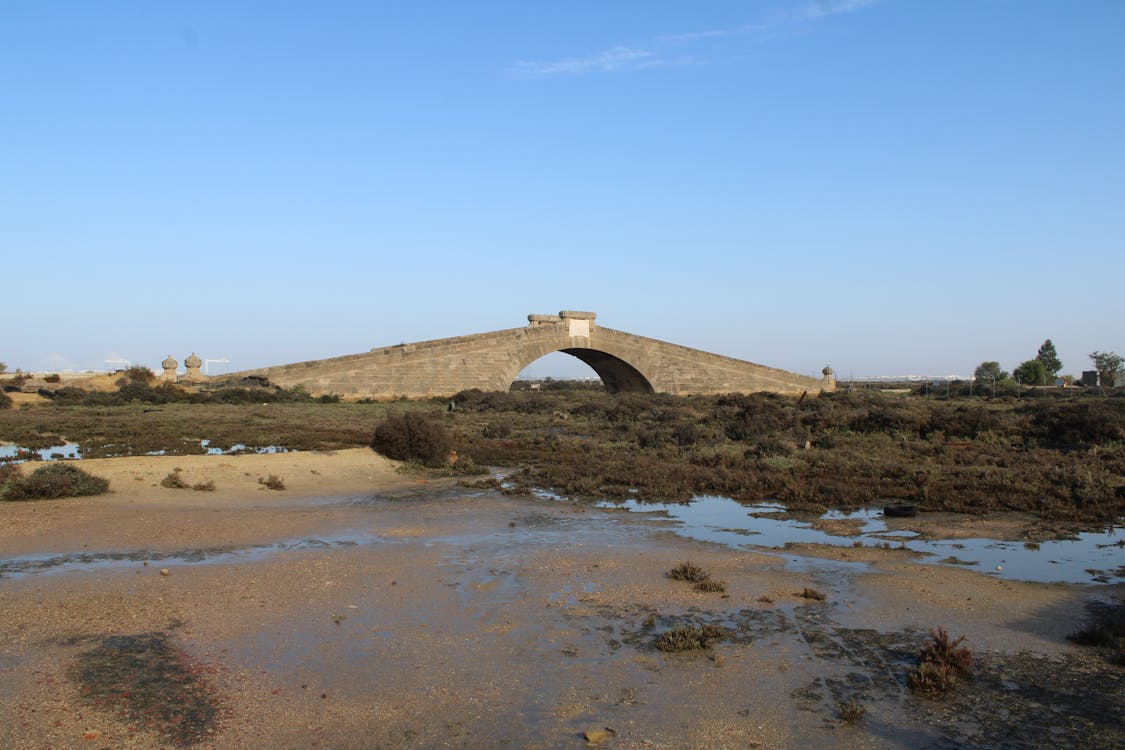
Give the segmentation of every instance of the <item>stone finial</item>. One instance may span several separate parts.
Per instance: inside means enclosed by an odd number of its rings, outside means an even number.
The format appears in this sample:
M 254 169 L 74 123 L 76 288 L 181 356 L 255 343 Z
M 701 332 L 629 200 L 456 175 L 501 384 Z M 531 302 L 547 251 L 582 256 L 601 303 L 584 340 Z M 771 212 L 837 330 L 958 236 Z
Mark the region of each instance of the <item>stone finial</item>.
M 194 352 L 184 360 L 187 371 L 184 376 L 184 380 L 189 381 L 196 381 L 205 379 L 200 369 L 202 365 L 202 361 Z
M 822 391 L 834 391 L 836 387 L 836 380 L 834 376 L 834 371 L 831 367 L 826 365 L 822 370 L 823 378 L 821 386 Z
M 163 369 L 162 380 L 169 382 L 175 382 L 177 377 L 176 372 L 178 362 L 170 354 L 161 363 Z

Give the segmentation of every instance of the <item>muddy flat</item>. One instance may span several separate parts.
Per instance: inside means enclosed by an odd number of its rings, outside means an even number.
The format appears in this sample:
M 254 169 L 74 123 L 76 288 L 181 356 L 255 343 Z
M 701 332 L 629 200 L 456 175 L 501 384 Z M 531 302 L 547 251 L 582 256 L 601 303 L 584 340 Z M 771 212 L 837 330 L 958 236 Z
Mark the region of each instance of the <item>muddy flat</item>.
M 764 550 L 703 543 L 677 535 L 653 518 L 592 506 L 462 488 L 450 481 L 421 482 L 365 449 L 332 453 L 130 458 L 83 461 L 83 468 L 112 480 L 110 496 L 0 505 L 0 746 L 13 748 L 300 747 L 726 748 L 766 747 L 1120 747 L 1124 741 L 1125 669 L 1065 639 L 1099 608 L 1122 602 L 1125 587 L 1032 583 L 999 579 L 953 566 L 926 565 L 894 549 Z M 974 673 L 943 698 L 919 696 L 908 687 L 908 675 L 931 627 L 965 638 L 974 655 Z M 656 647 L 660 635 L 676 627 L 720 627 L 722 635 L 708 648 L 671 654 Z M 725 584 L 725 591 L 704 592 L 668 577 L 668 570 L 689 560 Z M 214 481 L 214 492 L 164 488 L 159 481 L 176 468 L 191 482 Z M 259 479 L 281 477 L 286 490 L 268 490 Z M 845 722 L 841 708 L 851 705 L 862 715 Z

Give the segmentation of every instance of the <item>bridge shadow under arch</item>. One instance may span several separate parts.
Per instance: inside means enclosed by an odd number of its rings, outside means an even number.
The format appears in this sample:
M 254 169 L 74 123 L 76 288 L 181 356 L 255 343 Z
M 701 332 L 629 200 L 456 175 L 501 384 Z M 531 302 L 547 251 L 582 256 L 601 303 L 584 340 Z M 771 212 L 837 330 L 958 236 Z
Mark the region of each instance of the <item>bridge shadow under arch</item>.
M 596 349 L 586 348 L 563 348 L 556 351 L 575 357 L 587 365 L 598 375 L 608 393 L 636 392 L 641 393 L 654 393 L 655 390 L 650 381 L 636 368 L 621 358 Z

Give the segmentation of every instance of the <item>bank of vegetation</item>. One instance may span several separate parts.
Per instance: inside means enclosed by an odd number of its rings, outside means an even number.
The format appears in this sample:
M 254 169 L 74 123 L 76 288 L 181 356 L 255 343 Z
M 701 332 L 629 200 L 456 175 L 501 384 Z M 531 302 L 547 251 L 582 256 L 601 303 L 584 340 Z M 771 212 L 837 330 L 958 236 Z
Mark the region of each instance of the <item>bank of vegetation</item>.
M 923 510 L 980 513 L 993 510 L 1029 510 L 1053 520 L 1096 519 L 1110 521 L 1125 515 L 1125 398 L 945 399 L 873 392 L 841 392 L 800 399 L 766 394 L 684 398 L 656 395 L 627 395 L 524 393 L 495 394 L 468 392 L 457 397 L 462 448 L 478 463 L 521 467 L 514 479 L 526 485 L 554 487 L 567 494 L 676 501 L 711 492 L 750 502 L 775 500 L 795 509 L 851 508 L 891 500 L 908 501 Z
M 201 394 L 131 380 L 109 395 L 60 391 L 51 405 L 0 412 L 0 439 L 28 448 L 43 448 L 69 440 L 80 444 L 83 456 L 204 453 L 209 448 L 326 450 L 373 445 L 394 454 L 406 445 L 387 430 L 373 438 L 379 425 L 410 415 L 411 439 L 425 436 L 426 463 L 436 465 L 453 451 L 465 462 L 510 468 L 511 489 L 550 488 L 575 497 L 682 501 L 699 494 L 722 494 L 746 502 L 777 501 L 797 510 L 848 508 L 889 501 L 910 502 L 923 511 L 985 512 L 995 510 L 1027 510 L 1053 521 L 1113 521 L 1125 516 L 1125 397 L 1079 389 L 1045 389 L 1030 397 L 966 397 L 855 391 L 797 398 L 763 394 L 684 398 L 657 394 L 608 394 L 598 385 L 547 382 L 539 389 L 497 393 L 466 391 L 451 399 L 378 403 L 340 403 L 334 398 L 314 399 L 296 390 L 233 388 Z

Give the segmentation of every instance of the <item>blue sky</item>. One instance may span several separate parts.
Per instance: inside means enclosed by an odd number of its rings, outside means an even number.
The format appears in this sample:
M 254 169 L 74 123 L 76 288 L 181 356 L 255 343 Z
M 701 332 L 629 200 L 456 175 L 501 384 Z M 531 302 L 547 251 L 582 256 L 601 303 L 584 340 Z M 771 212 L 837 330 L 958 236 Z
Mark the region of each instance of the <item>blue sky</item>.
M 594 309 L 606 326 L 809 374 L 830 363 L 840 375 L 969 373 L 983 359 L 1011 368 L 1053 338 L 1068 373 L 1085 369 L 1090 350 L 1125 350 L 1125 44 L 1125 2 L 843 0 L 815 2 L 161 2 L 36 2 L 0 5 L 0 242 L 4 325 L 0 357 L 11 368 L 101 367 L 113 355 L 155 367 L 166 354 L 226 358 L 238 369 L 363 351 L 376 346 L 520 326 L 528 313 Z M 556 354 L 536 367 L 536 374 L 581 374 Z

